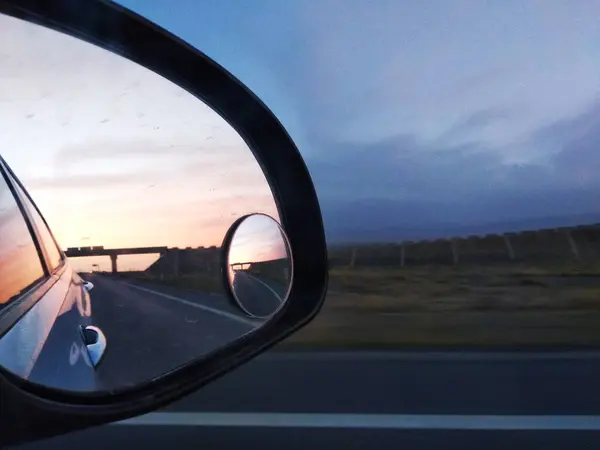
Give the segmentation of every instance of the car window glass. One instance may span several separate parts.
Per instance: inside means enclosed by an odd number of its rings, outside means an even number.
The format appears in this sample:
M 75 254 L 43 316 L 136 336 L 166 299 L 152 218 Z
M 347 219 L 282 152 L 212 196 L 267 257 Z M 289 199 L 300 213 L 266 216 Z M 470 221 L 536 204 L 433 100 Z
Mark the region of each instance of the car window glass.
M 59 266 L 62 262 L 62 256 L 46 224 L 35 207 L 17 183 L 13 181 L 13 184 L 17 190 L 22 200 L 23 204 L 28 211 L 34 222 L 38 230 L 41 239 L 48 255 L 48 262 L 50 270 L 52 270 Z
M 11 192 L 3 177 L 0 175 L 0 280 L 0 309 L 16 296 L 43 276 L 43 269 L 35 245 L 25 221 Z

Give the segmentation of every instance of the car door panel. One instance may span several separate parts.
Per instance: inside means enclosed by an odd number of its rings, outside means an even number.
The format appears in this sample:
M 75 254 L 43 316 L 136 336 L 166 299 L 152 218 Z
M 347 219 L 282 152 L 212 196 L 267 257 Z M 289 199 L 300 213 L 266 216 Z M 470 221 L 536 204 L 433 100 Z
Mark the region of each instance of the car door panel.
M 93 390 L 96 384 L 96 374 L 90 362 L 87 352 L 85 342 L 81 333 L 82 328 L 92 324 L 91 318 L 90 295 L 83 286 L 83 281 L 67 264 L 67 269 L 63 275 L 64 279 L 63 291 L 64 299 L 54 319 L 49 333 L 38 358 L 29 377 L 29 381 L 35 382 L 46 386 L 58 388 L 67 384 L 70 389 L 85 391 Z
M 94 372 L 90 364 L 81 329 L 91 324 L 91 299 L 82 279 L 73 269 L 57 244 L 46 222 L 25 189 L 5 162 L 0 157 L 0 172 L 4 181 L 3 203 L 11 207 L 4 207 L 5 215 L 13 211 L 1 224 L 5 230 L 10 225 L 13 234 L 19 237 L 19 245 L 12 245 L 11 255 L 2 255 L 5 251 L 0 253 L 6 262 L 2 274 L 6 274 L 9 267 L 20 261 L 19 267 L 8 274 L 15 272 L 23 278 L 27 274 L 32 279 L 29 268 L 39 264 L 40 282 L 31 288 L 18 291 L 18 286 L 25 286 L 26 282 L 15 278 L 17 294 L 12 296 L 10 308 L 22 314 L 19 319 L 0 339 L 0 358 L 3 362 L 3 367 L 24 379 L 46 385 L 53 386 L 66 381 L 76 389 L 92 389 L 94 382 Z M 30 251 L 19 259 L 13 253 Z M 14 308 L 24 304 L 26 308 Z M 7 249 L 6 242 L 2 248 Z
M 62 274 L 53 276 L 57 279 L 53 286 L 42 296 L 32 308 L 23 315 L 20 319 L 0 340 L 0 358 L 3 362 L 3 367 L 12 372 L 24 378 L 28 379 L 35 363 L 49 335 L 64 300 L 70 284 L 70 268 L 66 267 Z M 26 295 L 33 295 L 32 291 Z M 18 351 L 14 351 L 15 347 Z

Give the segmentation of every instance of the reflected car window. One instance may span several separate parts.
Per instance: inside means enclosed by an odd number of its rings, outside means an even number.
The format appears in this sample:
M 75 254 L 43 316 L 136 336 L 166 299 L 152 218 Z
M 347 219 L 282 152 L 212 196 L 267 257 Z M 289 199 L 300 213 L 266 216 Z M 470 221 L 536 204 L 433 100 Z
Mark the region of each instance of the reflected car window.
M 2 282 L 0 286 L 0 310 L 11 300 L 38 280 L 43 277 L 44 273 L 35 245 L 25 221 L 11 192 L 4 178 L 0 175 L 0 278 Z
M 35 207 L 20 187 L 13 180 L 13 184 L 17 190 L 24 206 L 28 211 L 34 222 L 38 230 L 42 242 L 46 250 L 48 259 L 48 263 L 50 270 L 53 270 L 62 264 L 62 256 L 45 222 L 40 215 Z

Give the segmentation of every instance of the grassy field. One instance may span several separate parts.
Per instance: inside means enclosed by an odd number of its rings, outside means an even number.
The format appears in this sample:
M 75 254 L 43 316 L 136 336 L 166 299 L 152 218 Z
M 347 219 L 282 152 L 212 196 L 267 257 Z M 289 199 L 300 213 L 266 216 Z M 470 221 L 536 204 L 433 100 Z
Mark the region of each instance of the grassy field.
M 325 306 L 316 320 L 290 339 L 289 344 L 341 347 L 387 348 L 455 346 L 466 347 L 474 346 L 563 345 L 600 345 L 600 271 L 595 267 L 567 266 L 555 267 L 506 265 L 491 267 L 428 267 L 405 269 L 348 270 L 340 269 L 332 271 L 329 292 Z
M 306 327 L 285 341 L 280 348 L 374 349 L 440 347 L 587 346 L 600 346 L 600 265 L 508 265 L 485 267 L 453 266 L 422 266 L 417 268 L 333 269 L 330 274 L 329 292 L 325 304 L 318 317 Z M 192 289 L 221 293 L 222 289 L 216 276 L 198 275 L 162 279 L 143 275 L 149 281 Z

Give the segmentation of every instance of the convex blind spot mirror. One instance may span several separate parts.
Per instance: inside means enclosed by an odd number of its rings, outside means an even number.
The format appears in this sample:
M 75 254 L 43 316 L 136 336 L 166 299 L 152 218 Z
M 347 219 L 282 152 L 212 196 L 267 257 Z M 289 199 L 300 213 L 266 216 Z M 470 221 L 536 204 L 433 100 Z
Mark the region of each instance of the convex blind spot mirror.
M 327 276 L 327 258 L 321 214 L 312 182 L 301 155 L 280 123 L 258 98 L 214 61 L 154 24 L 110 2 L 92 0 L 83 3 L 50 0 L 46 2 L 0 1 L 0 27 L 7 38 L 0 43 L 0 90 L 12 106 L 0 112 L 5 131 L 0 138 L 0 390 L 0 445 L 24 442 L 142 414 L 167 405 L 251 359 L 312 320 L 324 300 Z
M 227 287 L 234 302 L 244 313 L 251 317 L 265 319 L 270 317 L 283 307 L 287 299 L 293 278 L 293 260 L 290 250 L 287 236 L 276 220 L 266 214 L 251 214 L 240 219 L 233 224 L 226 236 L 223 246 L 225 267 L 221 268 L 226 275 Z

